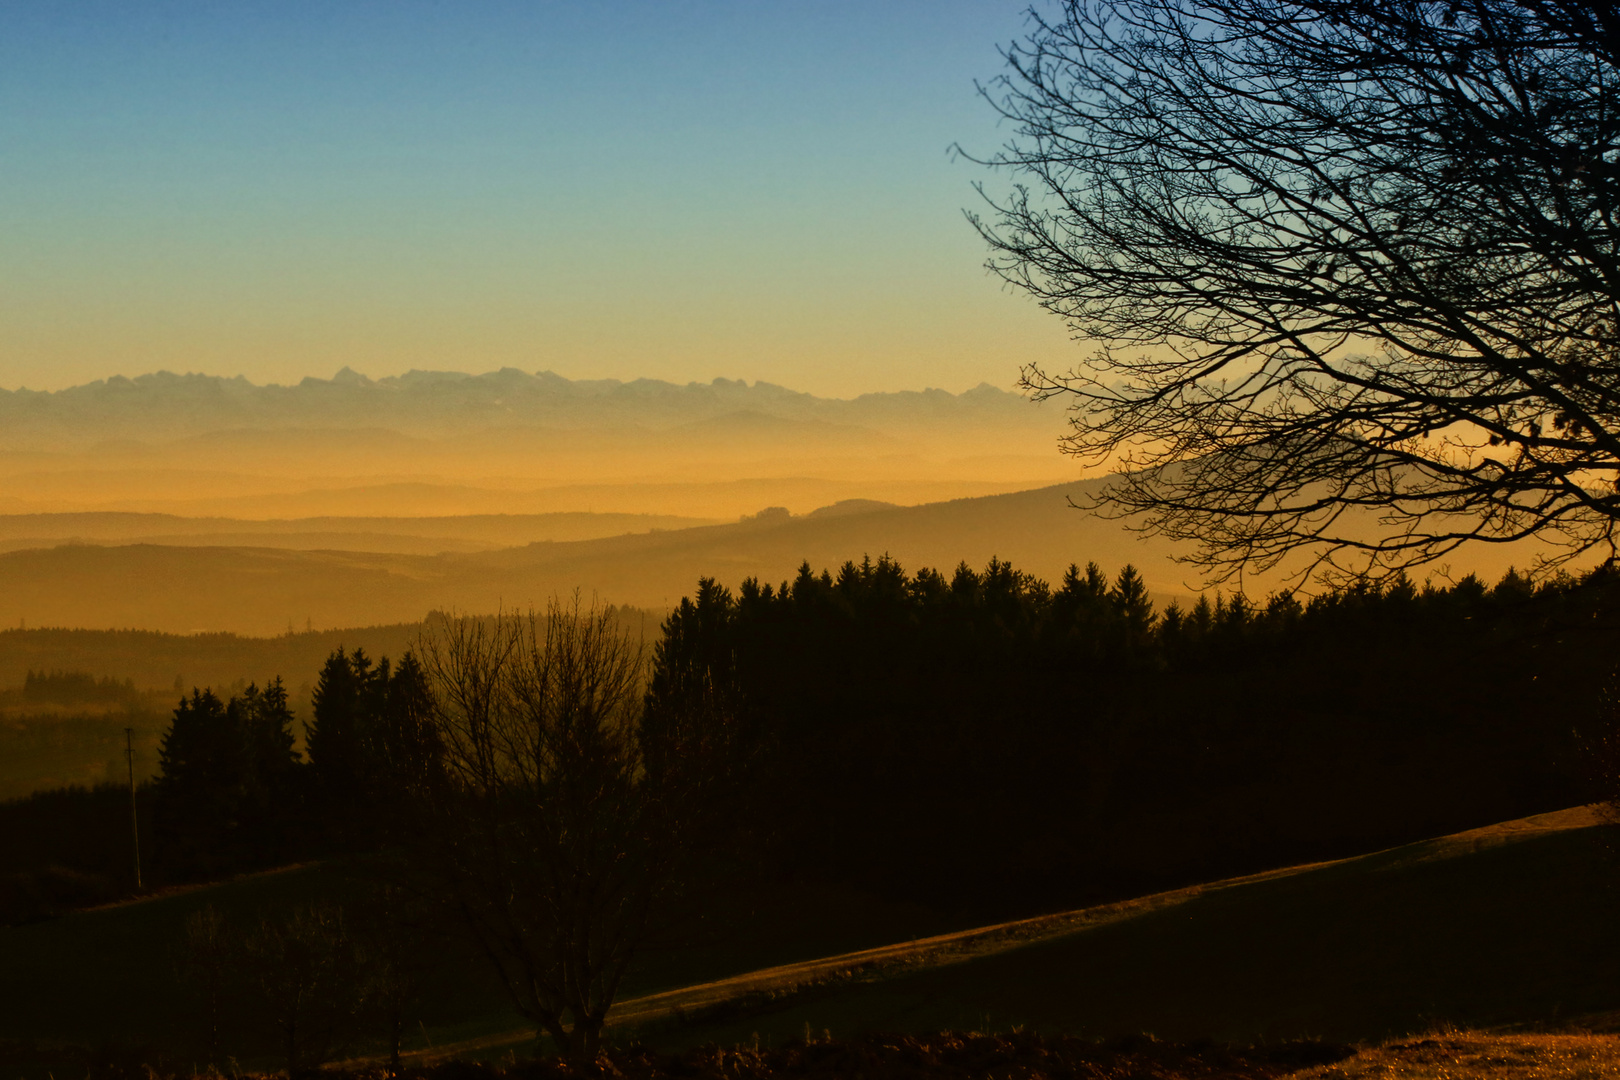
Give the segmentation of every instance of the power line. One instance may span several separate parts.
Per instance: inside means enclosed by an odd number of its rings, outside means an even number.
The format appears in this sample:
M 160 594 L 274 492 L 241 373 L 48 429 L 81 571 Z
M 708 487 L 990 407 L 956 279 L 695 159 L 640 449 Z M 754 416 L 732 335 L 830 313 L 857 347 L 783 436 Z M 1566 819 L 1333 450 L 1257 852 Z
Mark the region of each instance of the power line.
M 132 741 L 133 729 L 126 726 L 126 756 L 128 764 L 133 858 L 134 864 L 135 883 L 137 891 L 142 889 L 141 861 L 140 857 L 136 789 L 133 767 L 134 754 Z

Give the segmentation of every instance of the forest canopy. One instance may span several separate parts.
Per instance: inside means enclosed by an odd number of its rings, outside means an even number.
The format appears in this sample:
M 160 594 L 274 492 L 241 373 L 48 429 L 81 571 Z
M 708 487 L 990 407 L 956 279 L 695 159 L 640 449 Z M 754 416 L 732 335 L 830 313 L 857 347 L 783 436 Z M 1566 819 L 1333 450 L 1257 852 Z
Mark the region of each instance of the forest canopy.
M 1588 801 L 1578 734 L 1603 723 L 1602 694 L 1620 624 L 1620 579 L 1608 570 L 1536 583 L 1515 572 L 1494 583 L 1363 582 L 1305 600 L 1283 593 L 1258 603 L 1232 594 L 1159 609 L 1132 568 L 1073 567 L 1053 584 L 1001 561 L 944 572 L 872 558 L 772 585 L 749 580 L 733 591 L 707 579 L 670 614 L 654 647 L 645 693 L 632 708 L 646 768 L 689 791 L 711 782 L 746 804 L 750 874 L 840 882 L 938 908 L 994 916 L 1046 910 L 1311 859 L 1344 855 Z M 399 846 L 422 820 L 438 747 L 431 723 L 441 690 L 414 656 L 390 662 L 339 648 L 321 666 L 313 716 L 295 721 L 276 682 L 226 698 L 205 689 L 189 692 L 175 710 L 165 744 L 164 775 L 140 797 L 149 881 L 190 880 L 301 859 Z M 113 786 L 0 804 L 0 832 L 18 836 L 0 870 L 22 912 L 119 891 L 128 875 L 128 790 Z M 307 756 L 293 752 L 293 724 L 306 725 Z M 57 881 L 40 876 L 52 865 L 87 878 Z M 677 771 L 700 759 L 708 773 L 683 777 Z M 719 731 L 735 745 L 717 755 Z

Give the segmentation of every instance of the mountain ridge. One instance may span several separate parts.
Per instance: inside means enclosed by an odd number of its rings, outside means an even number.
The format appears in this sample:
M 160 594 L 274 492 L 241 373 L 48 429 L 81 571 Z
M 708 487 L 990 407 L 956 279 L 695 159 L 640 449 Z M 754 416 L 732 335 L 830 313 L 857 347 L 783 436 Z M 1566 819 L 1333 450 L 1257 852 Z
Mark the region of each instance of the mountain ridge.
M 632 423 L 661 430 L 741 413 L 755 413 L 783 420 L 816 421 L 850 427 L 912 427 L 954 423 L 993 428 L 1050 424 L 1054 410 L 1042 410 L 1021 395 L 983 383 L 959 394 L 937 389 L 866 393 L 852 398 L 823 398 L 768 382 L 726 379 L 680 384 L 654 379 L 571 380 L 550 371 L 526 372 L 510 367 L 480 374 L 419 370 L 373 380 L 346 367 L 329 379 L 308 377 L 293 385 L 251 383 L 247 378 L 160 371 L 134 377 L 116 376 L 54 391 L 0 390 L 0 424 L 6 446 L 50 436 L 60 439 L 90 427 L 100 442 L 150 433 L 156 424 L 170 438 L 224 429 L 271 426 L 318 427 L 360 418 L 364 424 L 416 435 L 436 435 L 473 428 L 528 427 L 586 427 Z

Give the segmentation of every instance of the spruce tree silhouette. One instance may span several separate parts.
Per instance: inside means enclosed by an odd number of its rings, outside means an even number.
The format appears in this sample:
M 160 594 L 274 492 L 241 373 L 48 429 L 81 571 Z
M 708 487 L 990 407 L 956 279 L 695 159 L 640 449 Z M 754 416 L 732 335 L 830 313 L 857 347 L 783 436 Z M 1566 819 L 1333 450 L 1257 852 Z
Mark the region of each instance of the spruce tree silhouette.
M 278 677 L 261 690 L 254 684 L 226 703 L 209 689 L 197 690 L 179 702 L 160 744 L 160 770 L 155 803 L 157 857 L 170 875 L 182 879 L 209 877 L 229 871 L 270 865 L 287 856 L 296 843 L 297 803 L 300 788 L 299 763 L 290 728 L 292 717 L 283 683 Z

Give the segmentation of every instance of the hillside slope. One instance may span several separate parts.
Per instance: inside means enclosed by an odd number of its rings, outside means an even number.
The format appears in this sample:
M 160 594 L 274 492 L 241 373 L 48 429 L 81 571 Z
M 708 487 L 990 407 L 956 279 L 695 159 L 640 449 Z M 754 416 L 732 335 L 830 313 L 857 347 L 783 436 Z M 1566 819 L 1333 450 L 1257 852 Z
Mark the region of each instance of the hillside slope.
M 535 603 L 578 588 L 614 603 L 657 609 L 677 603 L 705 575 L 733 587 L 750 575 L 775 584 L 793 577 L 802 562 L 835 570 L 845 560 L 890 554 L 909 570 L 929 565 L 949 571 L 962 561 L 979 568 L 993 556 L 1054 582 L 1069 564 L 1095 561 L 1111 573 L 1132 562 L 1159 599 L 1189 595 L 1199 583 L 1197 571 L 1174 561 L 1182 548 L 1132 532 L 1125 523 L 1073 508 L 1102 482 L 1086 481 L 1006 494 L 889 508 L 873 502 L 850 513 L 790 516 L 783 512 L 741 522 L 463 554 L 423 555 L 186 545 L 65 546 L 0 554 L 0 626 L 32 625 L 273 634 L 307 626 L 326 628 L 417 621 L 432 609 L 480 612 Z M 1492 580 L 1515 560 L 1522 566 L 1535 557 L 1531 545 L 1458 553 L 1448 566 L 1454 575 L 1476 570 Z M 1252 595 L 1263 595 L 1282 580 L 1276 573 L 1244 582 Z
M 329 516 L 286 519 L 249 519 L 141 513 L 95 512 L 77 513 L 0 515 L 0 551 L 48 548 L 69 544 L 152 544 L 199 547 L 257 547 L 308 550 L 340 550 L 423 555 L 491 550 L 536 542 L 593 539 L 655 529 L 674 529 L 720 523 L 712 519 L 629 513 L 467 514 L 454 516 L 404 517 Z
M 1574 808 L 1361 856 L 1202 885 L 1101 907 L 940 935 L 941 918 L 814 889 L 785 891 L 761 911 L 723 919 L 724 935 L 702 948 L 648 954 L 611 1019 L 611 1036 L 659 1046 L 783 1042 L 809 1029 L 845 1037 L 861 1032 L 1032 1027 L 1043 1032 L 1106 1036 L 1147 1031 L 1164 1038 L 1371 1040 L 1443 1026 L 1551 1022 L 1620 1007 L 1620 923 L 1612 917 L 1620 870 L 1590 808 Z M 260 911 L 351 888 L 338 866 L 264 874 L 0 932 L 0 1041 L 40 1039 L 79 1045 L 195 1039 L 199 1005 L 178 981 L 171 959 L 185 916 L 211 903 L 239 924 Z M 423 1001 L 422 1023 L 408 1048 L 432 1055 L 526 1053 L 532 1041 L 469 955 L 449 955 Z
M 1359 1042 L 1435 1029 L 1553 1021 L 1620 1008 L 1620 931 L 1612 912 L 1620 870 L 1591 807 L 1576 807 L 1353 858 L 1228 880 L 1129 901 L 834 957 L 622 1003 L 617 1016 L 624 1031 L 651 1024 L 647 1035 L 668 1045 L 751 1042 L 756 1034 L 779 1042 L 810 1029 L 846 1036 L 861 1032 L 1028 1027 L 1042 1032 L 1104 1037 L 1141 1032 L 1172 1039 L 1271 1040 L 1310 1037 Z M 707 1010 L 718 1018 L 658 1032 L 657 1020 L 677 1008 L 700 1019 Z M 783 1005 L 760 1007 L 773 994 L 785 995 Z

